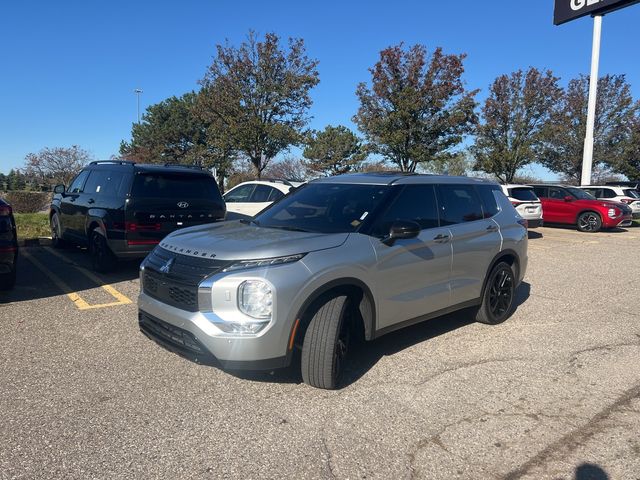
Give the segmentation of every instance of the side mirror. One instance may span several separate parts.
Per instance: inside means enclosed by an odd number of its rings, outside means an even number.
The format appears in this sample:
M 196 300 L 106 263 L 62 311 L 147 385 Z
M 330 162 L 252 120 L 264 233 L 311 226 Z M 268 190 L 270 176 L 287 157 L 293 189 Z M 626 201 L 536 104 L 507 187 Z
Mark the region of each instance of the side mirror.
M 391 227 L 388 236 L 382 239 L 382 243 L 391 246 L 399 239 L 409 239 L 417 237 L 421 231 L 421 227 L 417 222 L 411 221 L 395 221 Z
M 574 198 L 573 197 L 568 195 L 569 196 L 565 196 L 564 199 L 565 202 L 570 202 L 574 201 Z
M 65 186 L 61 184 L 54 186 L 54 193 L 57 194 L 64 194 L 66 190 L 65 191 Z

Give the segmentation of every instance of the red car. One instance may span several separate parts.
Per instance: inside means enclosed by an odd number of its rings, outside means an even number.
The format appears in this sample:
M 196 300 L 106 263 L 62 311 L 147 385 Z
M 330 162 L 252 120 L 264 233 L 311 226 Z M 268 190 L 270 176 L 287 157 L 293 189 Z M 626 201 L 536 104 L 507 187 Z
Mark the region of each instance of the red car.
M 576 225 L 581 232 L 596 232 L 603 228 L 625 227 L 632 224 L 632 211 L 627 205 L 617 202 L 599 200 L 583 190 L 575 187 L 563 185 L 533 185 L 535 193 L 541 199 L 545 223 L 567 224 Z

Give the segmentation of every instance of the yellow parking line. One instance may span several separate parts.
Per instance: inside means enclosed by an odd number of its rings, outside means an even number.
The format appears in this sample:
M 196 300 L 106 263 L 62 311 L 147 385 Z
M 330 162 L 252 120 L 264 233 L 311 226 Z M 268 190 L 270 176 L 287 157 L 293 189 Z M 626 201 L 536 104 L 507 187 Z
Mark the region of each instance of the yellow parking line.
M 20 254 L 25 257 L 41 271 L 59 288 L 63 291 L 79 310 L 83 310 L 104 308 L 121 305 L 131 304 L 132 301 L 113 287 L 107 284 L 100 285 L 103 289 L 117 300 L 114 302 L 93 305 L 88 303 L 83 299 L 60 278 L 43 265 L 40 261 L 35 258 L 24 249 L 23 249 Z M 80 266 L 72 265 L 91 280 L 99 284 L 103 283 L 99 278 Z M 53 250 L 47 248 L 46 250 L 63 259 L 67 260 L 64 256 Z

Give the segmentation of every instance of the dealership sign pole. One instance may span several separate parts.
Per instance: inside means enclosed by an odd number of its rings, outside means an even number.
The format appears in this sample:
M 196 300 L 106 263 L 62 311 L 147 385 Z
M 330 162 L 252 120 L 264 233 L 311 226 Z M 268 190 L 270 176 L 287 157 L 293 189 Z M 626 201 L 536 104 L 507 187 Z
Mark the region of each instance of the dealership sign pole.
M 581 185 L 590 185 L 592 172 L 595 120 L 600 50 L 602 21 L 602 16 L 607 13 L 640 2 L 640 0 L 555 0 L 554 24 L 559 25 L 591 14 L 594 18 L 593 42 L 587 120 L 583 157 Z

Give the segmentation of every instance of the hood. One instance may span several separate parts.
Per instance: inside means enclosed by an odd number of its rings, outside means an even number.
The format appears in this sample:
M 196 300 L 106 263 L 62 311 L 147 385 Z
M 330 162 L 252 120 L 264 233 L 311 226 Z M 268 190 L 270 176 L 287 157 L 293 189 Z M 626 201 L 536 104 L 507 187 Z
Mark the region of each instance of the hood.
M 184 255 L 225 260 L 241 260 L 270 258 L 310 252 L 338 247 L 344 243 L 348 237 L 348 233 L 325 234 L 289 231 L 285 230 L 261 227 L 244 224 L 239 221 L 228 221 L 215 224 L 210 224 L 182 229 L 172 233 L 163 239 L 160 243 L 160 247 Z

